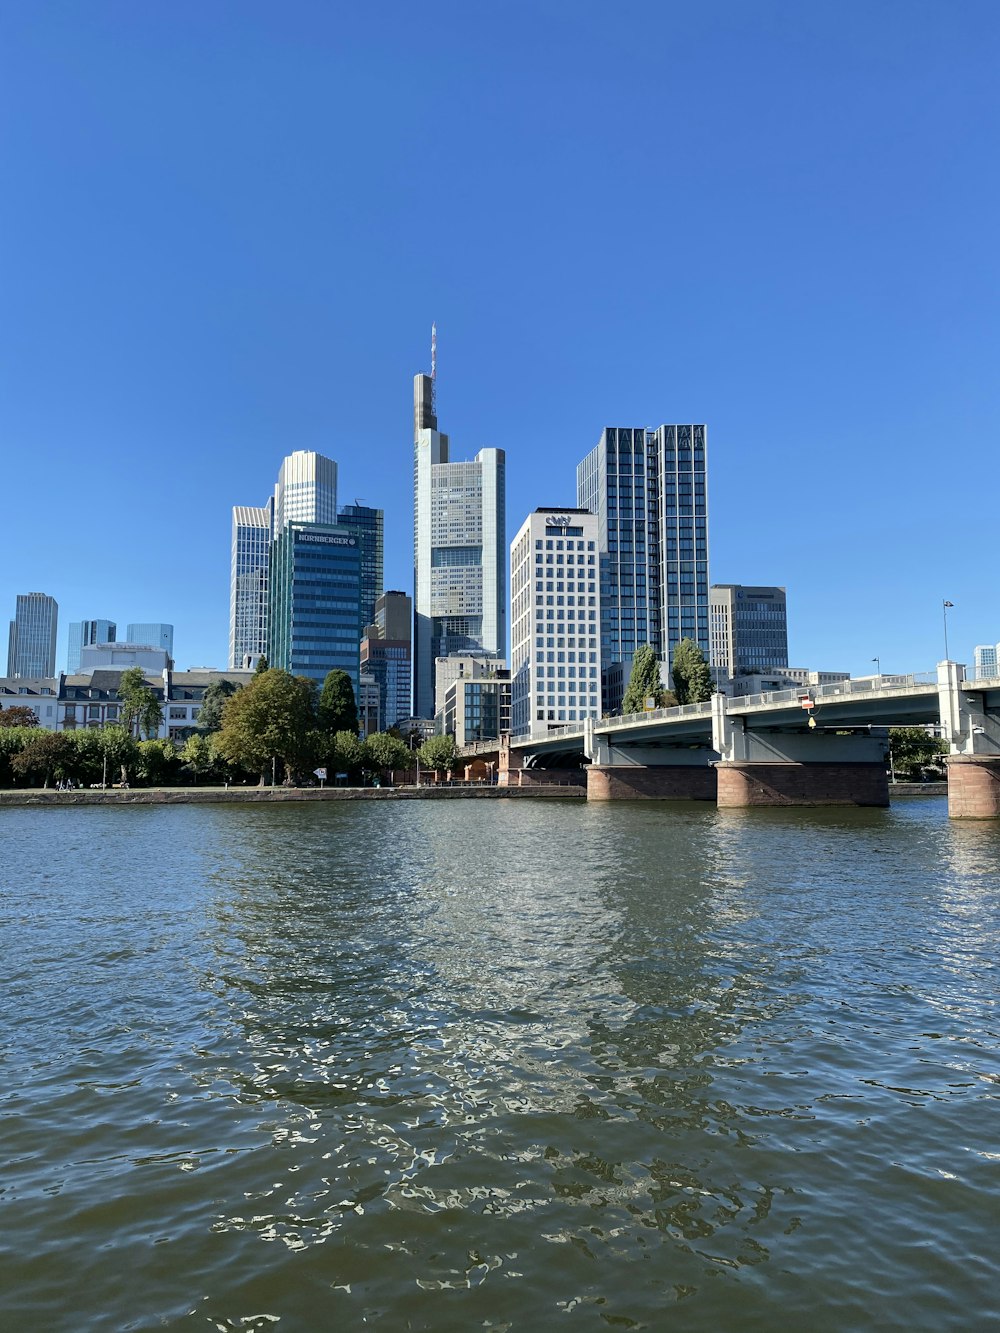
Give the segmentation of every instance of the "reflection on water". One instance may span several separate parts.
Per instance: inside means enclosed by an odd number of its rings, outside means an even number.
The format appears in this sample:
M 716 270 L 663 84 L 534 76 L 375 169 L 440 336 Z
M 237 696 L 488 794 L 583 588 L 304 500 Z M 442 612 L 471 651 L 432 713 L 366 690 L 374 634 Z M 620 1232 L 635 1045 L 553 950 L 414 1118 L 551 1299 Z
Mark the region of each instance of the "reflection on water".
M 718 811 L 700 806 L 452 803 L 4 812 L 0 923 L 8 967 L 0 1023 L 0 1130 L 8 1166 L 0 1180 L 0 1285 L 19 1329 L 277 1328 L 537 1329 L 560 1317 L 574 1328 L 787 1328 L 988 1327 L 1000 1314 L 993 1230 L 1000 1200 L 992 1120 L 998 1088 L 996 982 L 1000 829 L 948 824 L 940 800 L 883 811 Z

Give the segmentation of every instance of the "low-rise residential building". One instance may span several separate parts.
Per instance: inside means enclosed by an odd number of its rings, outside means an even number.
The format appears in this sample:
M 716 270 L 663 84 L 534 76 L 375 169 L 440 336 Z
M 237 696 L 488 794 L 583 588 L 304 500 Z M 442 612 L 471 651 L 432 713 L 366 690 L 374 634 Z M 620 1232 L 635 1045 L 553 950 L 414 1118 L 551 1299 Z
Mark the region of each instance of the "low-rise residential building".
M 40 726 L 51 731 L 58 730 L 58 700 L 61 677 L 8 677 L 0 678 L 0 711 L 12 708 L 29 708 L 34 712 Z

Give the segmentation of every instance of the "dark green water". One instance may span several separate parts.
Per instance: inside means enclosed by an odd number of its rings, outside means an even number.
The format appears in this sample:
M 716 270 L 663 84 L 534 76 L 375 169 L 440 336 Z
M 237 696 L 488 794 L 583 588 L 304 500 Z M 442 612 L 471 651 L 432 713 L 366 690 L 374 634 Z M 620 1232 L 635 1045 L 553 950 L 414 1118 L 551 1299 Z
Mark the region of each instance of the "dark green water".
M 498 802 L 35 810 L 0 812 L 0 1326 L 10 1330 L 470 1330 L 988 1329 L 1000 1321 L 999 827 L 949 824 L 937 798 L 882 811 L 719 812 L 709 807 Z

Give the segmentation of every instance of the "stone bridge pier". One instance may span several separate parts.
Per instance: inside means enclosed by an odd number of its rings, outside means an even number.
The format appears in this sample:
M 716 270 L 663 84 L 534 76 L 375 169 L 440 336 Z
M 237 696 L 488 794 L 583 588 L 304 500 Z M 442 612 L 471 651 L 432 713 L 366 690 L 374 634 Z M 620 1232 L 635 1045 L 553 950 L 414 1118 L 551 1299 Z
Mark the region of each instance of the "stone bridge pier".
M 887 734 L 839 734 L 827 729 L 811 731 L 750 730 L 743 715 L 728 713 L 726 697 L 716 694 L 713 698 L 713 742 L 720 756 L 717 766 L 719 807 L 852 805 L 857 806 L 889 806 L 889 792 L 886 766 Z
M 715 752 L 705 745 L 627 746 L 616 745 L 612 735 L 596 732 L 594 719 L 585 721 L 584 750 L 589 762 L 586 772 L 588 800 L 643 799 L 716 800 Z
M 1000 718 L 987 708 L 987 690 L 976 691 L 974 681 L 970 688 L 962 689 L 966 669 L 960 664 L 945 660 L 937 668 L 942 737 L 949 743 L 950 752 L 946 760 L 949 816 L 953 818 L 1000 818 Z

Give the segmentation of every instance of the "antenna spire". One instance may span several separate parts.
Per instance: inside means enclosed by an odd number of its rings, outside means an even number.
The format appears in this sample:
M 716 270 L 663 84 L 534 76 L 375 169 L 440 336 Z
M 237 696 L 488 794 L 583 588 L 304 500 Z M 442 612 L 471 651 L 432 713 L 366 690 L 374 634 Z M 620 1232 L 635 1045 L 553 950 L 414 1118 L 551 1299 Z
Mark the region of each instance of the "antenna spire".
M 436 323 L 432 323 L 431 340 L 431 406 L 432 412 L 436 415 L 437 406 L 436 399 L 436 371 L 437 349 L 437 340 Z

